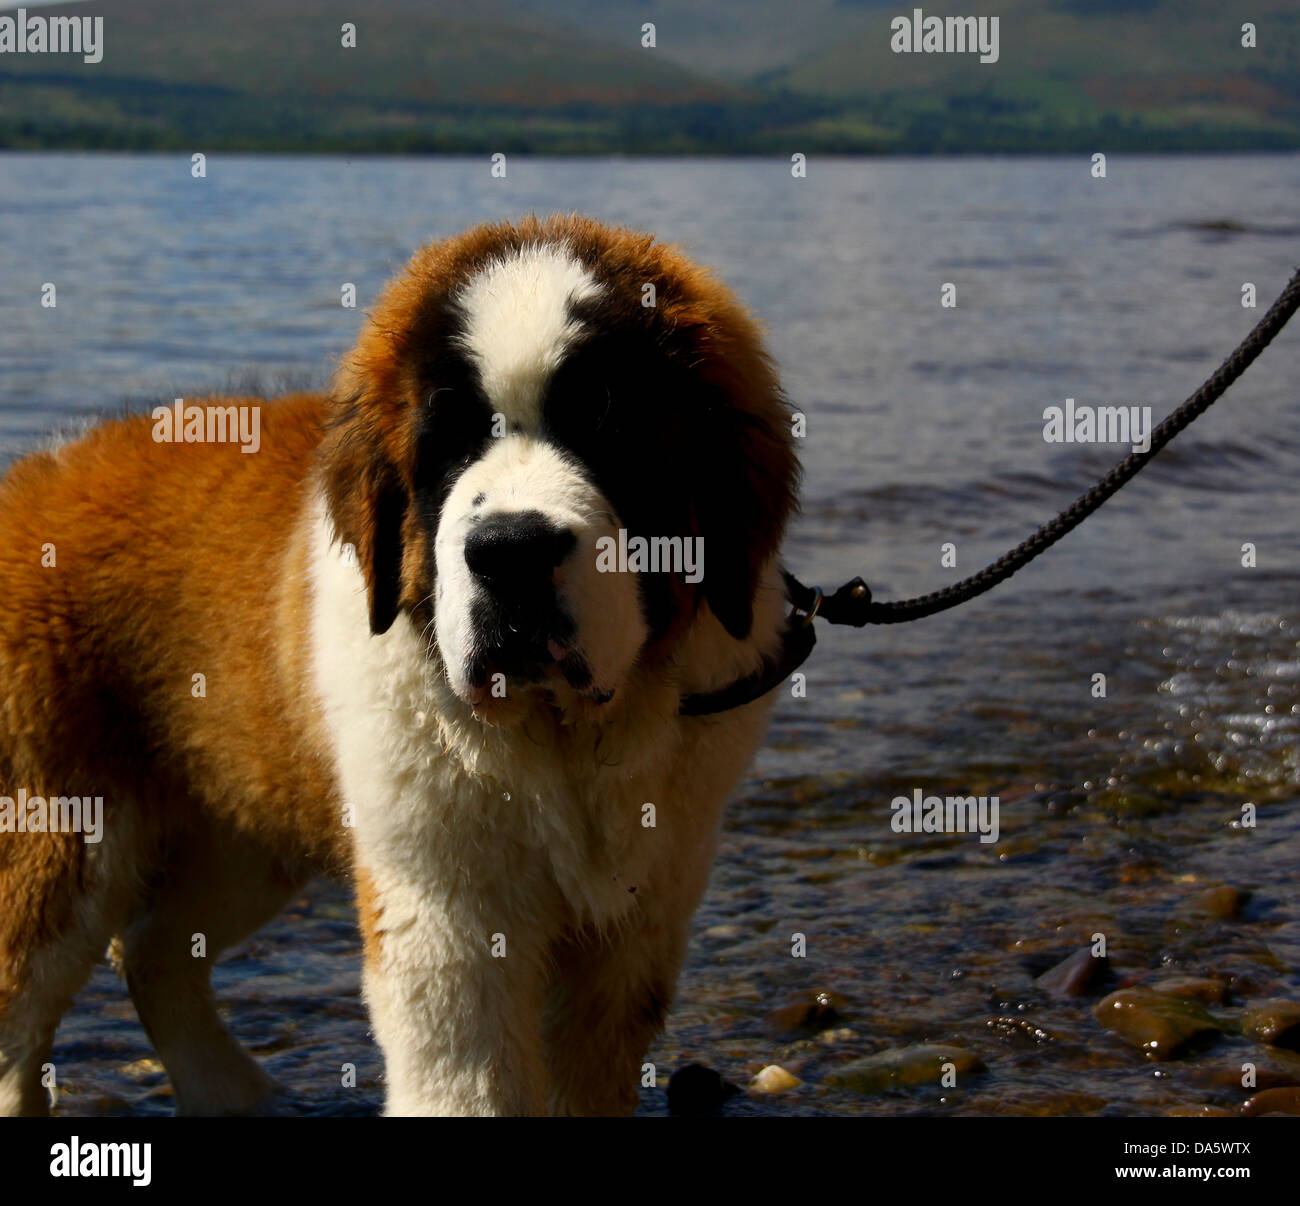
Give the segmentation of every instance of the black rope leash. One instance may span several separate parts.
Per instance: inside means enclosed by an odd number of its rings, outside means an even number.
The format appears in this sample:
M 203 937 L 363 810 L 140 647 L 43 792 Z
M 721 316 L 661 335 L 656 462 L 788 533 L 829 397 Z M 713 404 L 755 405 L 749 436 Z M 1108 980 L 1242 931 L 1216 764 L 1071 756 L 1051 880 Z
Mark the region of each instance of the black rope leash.
M 1170 441 L 1213 405 L 1259 356 L 1300 307 L 1300 269 L 1251 332 L 1195 393 L 1156 427 L 1146 451 L 1130 453 L 1075 502 L 1009 552 L 976 573 L 944 589 L 911 599 L 875 603 L 866 582 L 857 576 L 828 596 L 784 571 L 787 595 L 793 607 L 781 650 L 752 675 L 715 692 L 684 697 L 681 706 L 682 715 L 706 715 L 740 706 L 766 694 L 803 663 L 816 643 L 812 620 L 819 618 L 836 625 L 896 624 L 921 619 L 970 601 L 1008 579 L 1084 521 L 1143 469 Z
M 975 574 L 947 588 L 915 598 L 891 602 L 873 602 L 867 584 L 858 577 L 818 603 L 819 589 L 801 584 L 790 574 L 785 575 L 791 603 L 808 616 L 817 615 L 831 623 L 860 627 L 869 624 L 892 624 L 921 619 L 969 601 L 1009 578 L 1075 528 L 1142 470 L 1170 441 L 1213 405 L 1259 356 L 1300 307 L 1300 271 L 1296 272 L 1288 285 L 1251 332 L 1215 372 L 1193 395 L 1154 429 L 1148 449 L 1129 454 L 1092 488 L 1014 549 Z

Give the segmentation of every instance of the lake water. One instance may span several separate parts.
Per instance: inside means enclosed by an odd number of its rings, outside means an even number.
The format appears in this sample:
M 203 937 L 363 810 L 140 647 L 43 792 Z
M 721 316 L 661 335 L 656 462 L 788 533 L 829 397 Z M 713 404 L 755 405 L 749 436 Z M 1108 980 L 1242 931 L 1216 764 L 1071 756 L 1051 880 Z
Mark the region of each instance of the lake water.
M 804 1083 L 779 1098 L 733 1098 L 731 1113 L 1147 1113 L 1239 1107 L 1241 1063 L 1258 1062 L 1278 1084 L 1300 1084 L 1300 1058 L 1237 1033 L 1248 1010 L 1269 998 L 1300 1000 L 1300 911 L 1295 892 L 1300 814 L 1299 326 L 1288 331 L 1225 399 L 1096 517 L 1011 583 L 957 611 L 897 629 L 823 630 L 803 698 L 781 698 L 767 746 L 728 812 L 714 881 L 699 915 L 676 1009 L 652 1056 L 661 1074 L 695 1060 L 741 1084 L 770 1062 L 790 1068 Z M 323 382 L 362 317 L 339 304 L 340 285 L 353 282 L 363 307 L 418 244 L 490 218 L 573 209 L 652 230 L 714 266 L 764 320 L 789 393 L 806 416 L 804 512 L 787 547 L 794 571 L 831 587 L 860 571 L 882 600 L 935 590 L 993 559 L 1089 486 L 1127 448 L 1045 443 L 1042 410 L 1056 404 L 1151 405 L 1156 421 L 1194 389 L 1256 321 L 1300 260 L 1300 157 L 1111 157 L 1107 179 L 1092 179 L 1087 158 L 811 162 L 806 180 L 776 161 L 510 160 L 507 179 L 491 179 L 487 159 L 210 158 L 206 180 L 192 179 L 187 156 L 0 155 L 0 451 L 8 456 L 85 417 L 246 380 Z M 217 970 L 232 1028 L 291 1091 L 291 1109 L 306 1113 L 373 1113 L 381 1097 L 380 1064 L 358 995 L 359 945 L 346 893 L 322 884 Z M 102 967 L 65 1020 L 56 1046 L 64 1114 L 169 1111 L 169 1093 L 120 983 Z M 1098 1023 L 1091 1010 L 1105 992 L 1177 976 L 1215 979 L 1225 999 L 1210 1005 L 1220 1032 L 1157 1064 Z M 837 1084 L 839 1069 L 864 1056 L 931 1043 L 966 1049 L 984 1065 L 952 1086 Z M 914 792 L 1000 797 L 1001 839 L 892 832 L 890 800 Z M 1081 998 L 1053 999 L 1034 976 L 1105 933 L 1111 978 Z M 791 1019 L 821 992 L 838 994 L 834 1010 Z M 662 1087 L 642 1094 L 646 1113 L 664 1111 Z M 342 1063 L 357 1064 L 358 1088 L 339 1087 Z M 1258 287 L 1259 309 L 1242 309 L 1243 283 Z M 57 309 L 39 305 L 44 282 L 57 284 Z M 957 285 L 956 308 L 939 305 L 944 282 Z M 806 958 L 791 958 L 792 934 L 806 935 Z M 956 546 L 956 569 L 939 563 L 946 542 Z

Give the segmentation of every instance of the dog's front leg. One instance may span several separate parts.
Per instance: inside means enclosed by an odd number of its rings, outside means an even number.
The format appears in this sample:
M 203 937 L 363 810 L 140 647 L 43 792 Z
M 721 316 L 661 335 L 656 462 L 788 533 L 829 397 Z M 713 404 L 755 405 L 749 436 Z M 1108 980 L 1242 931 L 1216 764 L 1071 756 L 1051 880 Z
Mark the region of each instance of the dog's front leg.
M 544 1065 L 541 1051 L 540 1018 L 544 988 L 537 952 L 545 949 L 529 919 L 489 916 L 491 910 L 469 890 L 446 891 L 401 875 L 362 867 L 358 871 L 358 902 L 365 947 L 364 987 L 373 1027 L 385 1057 L 388 1115 L 517 1115 L 545 1113 Z

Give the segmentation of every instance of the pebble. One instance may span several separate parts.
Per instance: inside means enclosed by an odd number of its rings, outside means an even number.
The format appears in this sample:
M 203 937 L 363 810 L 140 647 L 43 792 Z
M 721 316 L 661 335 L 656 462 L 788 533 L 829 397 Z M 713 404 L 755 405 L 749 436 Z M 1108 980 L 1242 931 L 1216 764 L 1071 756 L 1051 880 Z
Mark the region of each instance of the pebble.
M 953 1064 L 959 1077 L 983 1071 L 985 1066 L 978 1056 L 966 1050 L 949 1046 L 922 1045 L 883 1052 L 854 1061 L 839 1068 L 828 1078 L 831 1084 L 865 1093 L 875 1092 L 890 1088 L 926 1084 L 938 1084 L 945 1064 Z
M 1223 1004 L 1227 996 L 1227 984 L 1219 979 L 1186 976 L 1166 978 L 1149 984 L 1151 991 L 1167 996 L 1194 1000 L 1214 1004 Z
M 1051 997 L 1059 999 L 1085 996 L 1094 985 L 1102 979 L 1108 969 L 1109 961 L 1107 956 L 1094 957 L 1090 948 L 1085 948 L 1075 952 L 1059 964 L 1037 977 L 1037 986 Z
M 110 1094 L 97 1094 L 78 1103 L 77 1112 L 89 1116 L 122 1116 L 130 1114 L 131 1106 L 124 1098 Z
M 781 1066 L 773 1064 L 764 1068 L 754 1076 L 750 1083 L 751 1091 L 764 1094 L 778 1094 L 794 1088 L 803 1083 Z
M 1275 999 L 1258 1003 L 1249 1008 L 1243 1016 L 1241 1026 L 1243 1035 L 1268 1045 L 1300 1051 L 1300 1002 L 1281 999 Z
M 1191 911 L 1207 915 L 1219 920 L 1232 920 L 1238 918 L 1251 895 L 1249 891 L 1227 885 L 1223 885 L 1197 893 L 1188 899 L 1187 904 Z
M 774 1011 L 768 1019 L 776 1033 L 802 1032 L 807 1033 L 820 1031 L 830 1027 L 841 1020 L 841 1010 L 846 1003 L 843 997 L 834 992 L 824 991 L 817 993 L 812 1001 L 802 999 Z
M 1259 1090 L 1300 1084 L 1300 1055 L 1281 1048 L 1268 1048 L 1242 1052 L 1241 1059 L 1208 1061 L 1204 1066 L 1188 1067 L 1185 1077 L 1193 1083 L 1213 1089 L 1239 1092 L 1244 1088 Z M 1254 1084 L 1243 1084 L 1247 1063 L 1254 1078 Z
M 153 1077 L 165 1076 L 165 1070 L 161 1062 L 154 1058 L 143 1058 L 120 1066 L 120 1072 L 133 1080 L 140 1081 Z
M 1267 1089 L 1256 1094 L 1242 1104 L 1241 1112 L 1244 1116 L 1253 1117 L 1268 1115 L 1300 1116 L 1300 1086 Z
M 707 1114 L 717 1110 L 726 1100 L 740 1092 L 737 1086 L 727 1081 L 717 1071 L 692 1062 L 672 1073 L 667 1089 L 668 1107 L 671 1113 L 682 1115 L 694 1115 Z
M 1149 989 L 1135 987 L 1120 990 L 1109 995 L 1094 1007 L 1093 1015 L 1098 1022 L 1132 1045 L 1144 1051 L 1149 1058 L 1160 1060 L 1173 1058 L 1195 1039 L 1221 1031 L 1221 1025 L 1197 1002 L 1164 996 Z

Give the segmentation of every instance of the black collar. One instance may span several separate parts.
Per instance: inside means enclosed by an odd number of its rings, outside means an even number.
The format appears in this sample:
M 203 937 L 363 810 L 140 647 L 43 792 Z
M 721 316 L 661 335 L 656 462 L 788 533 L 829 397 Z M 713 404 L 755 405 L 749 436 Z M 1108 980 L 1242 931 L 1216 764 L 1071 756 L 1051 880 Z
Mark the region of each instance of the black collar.
M 820 588 L 804 586 L 792 575 L 783 570 L 787 596 L 792 605 L 778 650 L 764 660 L 753 673 L 712 692 L 692 694 L 682 698 L 679 710 L 680 716 L 704 716 L 735 709 L 757 700 L 778 686 L 806 661 L 817 641 L 813 622 L 820 614 L 834 623 L 849 623 L 860 627 L 856 614 L 870 604 L 870 591 L 860 578 L 856 578 L 829 597 L 824 597 Z M 854 613 L 852 618 L 847 618 L 848 611 Z

